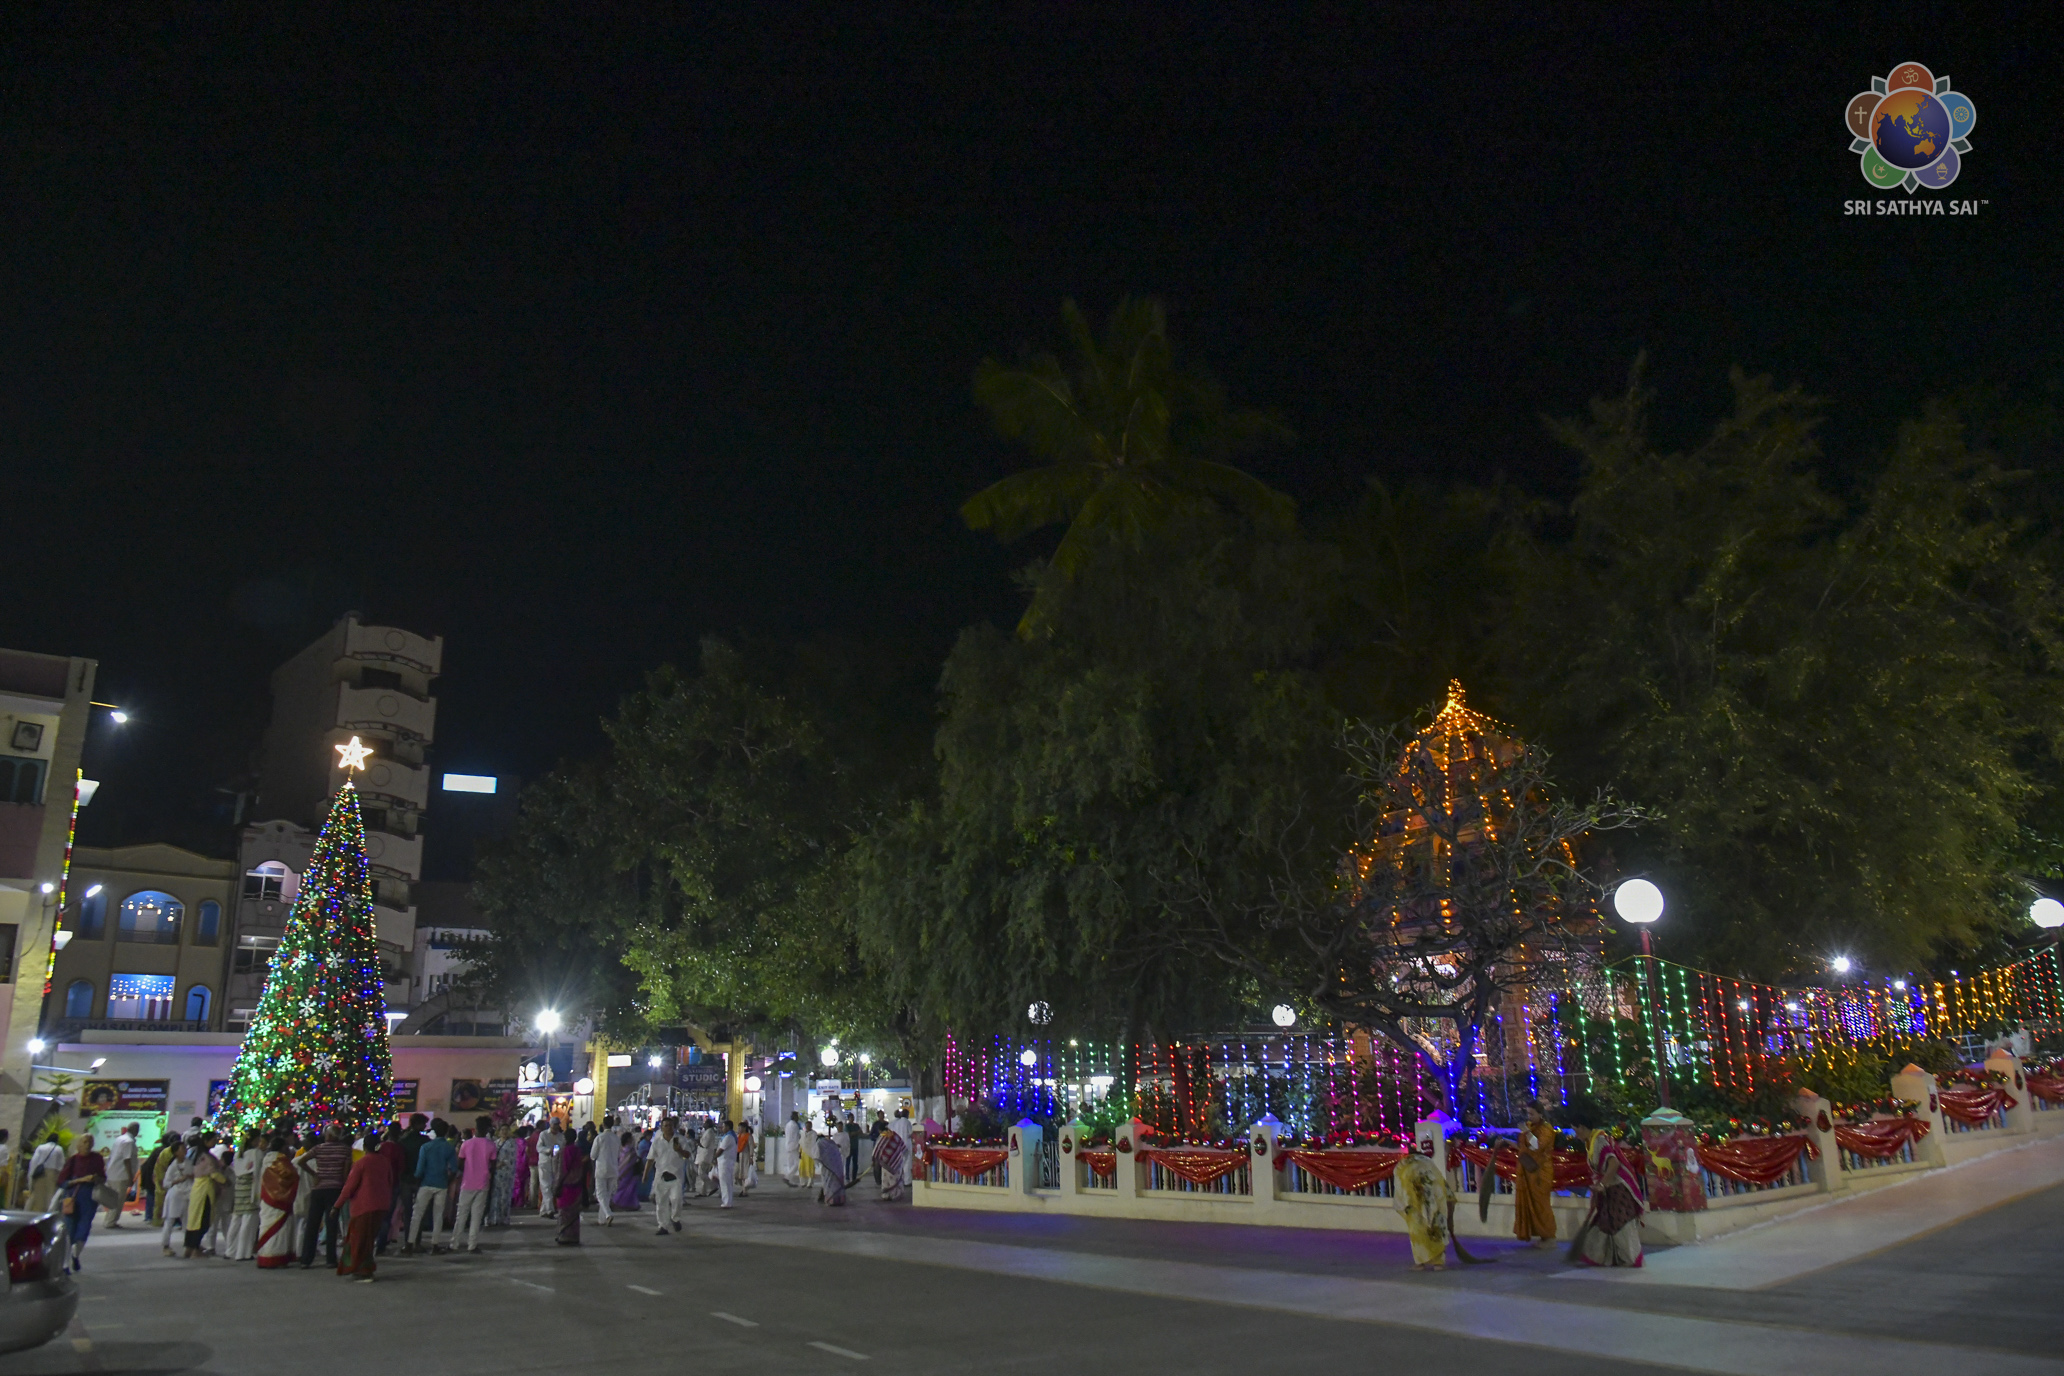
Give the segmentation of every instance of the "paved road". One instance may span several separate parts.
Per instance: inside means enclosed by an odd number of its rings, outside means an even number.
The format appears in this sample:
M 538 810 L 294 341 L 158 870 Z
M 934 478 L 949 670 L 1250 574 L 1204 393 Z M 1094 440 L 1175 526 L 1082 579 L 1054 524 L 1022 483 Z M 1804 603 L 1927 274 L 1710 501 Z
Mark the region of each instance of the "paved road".
M 2064 1259 L 2064 1188 L 2049 1190 L 1892 1250 L 1758 1292 L 1573 1283 L 1559 1274 L 1558 1255 L 1499 1248 L 1499 1264 L 1442 1276 L 1410 1273 L 1400 1237 L 981 1215 L 873 1204 L 824 1212 L 777 1184 L 726 1215 L 697 1205 L 683 1234 L 659 1238 L 646 1226 L 590 1227 L 582 1250 L 553 1247 L 549 1225 L 533 1220 L 494 1233 L 483 1256 L 387 1260 L 375 1285 L 354 1285 L 327 1273 L 162 1259 L 151 1236 L 98 1232 L 89 1250 L 80 1318 L 67 1336 L 41 1351 L 0 1358 L 0 1372 L 265 1373 L 341 1370 L 344 1362 L 406 1360 L 417 1372 L 517 1372 L 582 1369 L 600 1360 L 629 1376 L 650 1372 L 1003 1372 L 1068 1368 L 1247 1375 L 1291 1361 L 1319 1369 L 1457 1372 L 1515 1360 L 1542 1374 L 1696 1370 L 1769 1373 L 1895 1364 L 1900 1372 L 2064 1374 L 2064 1326 L 2051 1279 Z

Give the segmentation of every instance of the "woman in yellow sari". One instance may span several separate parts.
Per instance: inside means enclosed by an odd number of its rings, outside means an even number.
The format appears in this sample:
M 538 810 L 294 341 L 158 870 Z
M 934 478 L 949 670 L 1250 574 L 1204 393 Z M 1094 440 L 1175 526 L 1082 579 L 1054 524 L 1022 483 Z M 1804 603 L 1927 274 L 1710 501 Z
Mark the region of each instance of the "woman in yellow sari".
M 1394 1208 L 1403 1215 L 1411 1243 L 1416 1270 L 1444 1270 L 1446 1250 L 1450 1240 L 1449 1227 L 1450 1212 L 1456 1197 L 1447 1176 L 1430 1158 L 1412 1151 L 1398 1165 L 1394 1173 Z
M 1515 1209 L 1514 1236 L 1538 1248 L 1547 1246 L 1556 1239 L 1557 1227 L 1551 1204 L 1554 1174 L 1555 1129 L 1548 1123 L 1540 1101 L 1529 1100 L 1517 1140 L 1518 1169 L 1514 1181 Z

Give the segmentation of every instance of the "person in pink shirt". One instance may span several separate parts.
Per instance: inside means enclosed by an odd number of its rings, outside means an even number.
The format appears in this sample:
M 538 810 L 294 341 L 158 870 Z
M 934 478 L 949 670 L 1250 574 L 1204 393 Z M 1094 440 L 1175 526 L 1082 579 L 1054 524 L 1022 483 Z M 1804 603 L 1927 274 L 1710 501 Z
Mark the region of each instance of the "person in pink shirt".
M 491 1117 L 481 1116 L 460 1146 L 458 1153 L 461 1166 L 460 1188 L 453 1241 L 456 1246 L 460 1230 L 466 1233 L 466 1250 L 470 1253 L 479 1253 L 478 1237 L 485 1213 L 498 1147 L 493 1138 L 493 1125 Z

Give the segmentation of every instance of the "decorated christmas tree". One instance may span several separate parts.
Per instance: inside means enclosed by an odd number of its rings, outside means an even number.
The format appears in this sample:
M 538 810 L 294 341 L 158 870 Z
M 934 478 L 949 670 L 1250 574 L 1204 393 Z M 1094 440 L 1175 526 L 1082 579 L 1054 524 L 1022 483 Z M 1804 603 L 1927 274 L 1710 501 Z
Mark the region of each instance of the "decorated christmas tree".
M 286 1127 L 319 1129 L 337 1123 L 355 1134 L 387 1116 L 392 1069 L 362 818 L 354 788 L 347 775 L 317 841 L 215 1122 L 218 1129 L 236 1134 Z M 345 770 L 362 769 L 366 750 L 354 737 L 348 746 L 338 746 Z

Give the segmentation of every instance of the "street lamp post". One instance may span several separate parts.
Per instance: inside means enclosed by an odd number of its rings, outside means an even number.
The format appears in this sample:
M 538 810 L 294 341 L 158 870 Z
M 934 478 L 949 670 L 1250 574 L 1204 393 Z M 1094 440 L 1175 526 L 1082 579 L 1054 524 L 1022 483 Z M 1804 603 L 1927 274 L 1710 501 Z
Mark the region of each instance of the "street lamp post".
M 1655 1025 L 1653 1029 L 1657 1090 L 1660 1108 L 1670 1107 L 1666 1057 L 1667 1039 L 1660 1001 L 1656 996 L 1650 927 L 1662 914 L 1665 904 L 1661 891 L 1650 880 L 1634 879 L 1621 884 L 1615 891 L 1613 901 L 1615 910 L 1621 919 L 1637 927 L 1640 933 L 1644 983 L 1654 1014 Z

